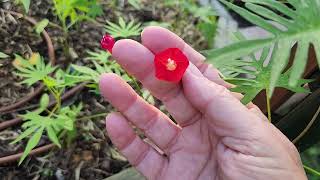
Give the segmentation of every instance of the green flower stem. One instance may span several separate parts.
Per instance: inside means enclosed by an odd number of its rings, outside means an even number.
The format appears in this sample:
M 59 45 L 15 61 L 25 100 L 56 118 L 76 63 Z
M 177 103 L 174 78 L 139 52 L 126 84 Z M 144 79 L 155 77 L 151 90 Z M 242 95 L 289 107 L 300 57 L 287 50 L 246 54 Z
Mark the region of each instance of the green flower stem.
M 308 171 L 311 175 L 312 174 L 316 176 L 319 176 L 320 178 L 320 172 L 314 169 L 312 169 L 312 168 L 305 165 L 303 165 L 303 166 L 307 173 Z
M 137 82 L 135 78 L 134 78 L 130 75 L 128 75 L 130 79 L 131 79 L 136 90 L 137 90 L 139 95 L 142 95 L 142 90 L 138 83 Z
M 271 113 L 270 98 L 268 94 L 269 94 L 268 91 L 268 87 L 266 90 L 266 97 L 267 107 L 268 119 L 270 123 L 272 122 Z
M 50 114 L 49 115 L 50 118 L 55 112 L 61 108 L 61 97 L 59 92 L 54 88 L 48 87 L 48 89 L 53 95 L 55 97 L 56 103 L 53 109 L 52 109 Z

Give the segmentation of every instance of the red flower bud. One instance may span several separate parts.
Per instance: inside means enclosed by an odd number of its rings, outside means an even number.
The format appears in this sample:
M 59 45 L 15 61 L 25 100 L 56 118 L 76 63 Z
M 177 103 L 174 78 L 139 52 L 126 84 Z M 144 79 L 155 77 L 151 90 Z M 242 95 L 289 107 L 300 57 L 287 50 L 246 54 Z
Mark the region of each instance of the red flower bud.
M 182 77 L 186 70 L 189 64 L 189 60 L 188 59 L 179 48 L 169 48 L 155 55 L 154 64 L 155 62 L 155 74 L 158 79 L 167 81 L 172 82 L 179 82 L 182 78 Z
M 115 41 L 113 37 L 107 34 L 105 34 L 101 40 L 100 42 L 101 46 L 102 49 L 107 50 L 111 53 L 112 53 L 112 49 L 115 43 Z

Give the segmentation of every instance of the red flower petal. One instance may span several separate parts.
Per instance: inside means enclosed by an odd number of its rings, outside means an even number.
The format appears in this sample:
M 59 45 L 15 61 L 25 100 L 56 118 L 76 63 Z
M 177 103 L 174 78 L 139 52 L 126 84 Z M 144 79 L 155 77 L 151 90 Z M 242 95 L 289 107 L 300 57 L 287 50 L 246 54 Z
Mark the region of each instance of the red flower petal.
M 113 37 L 107 34 L 105 34 L 101 40 L 100 42 L 101 46 L 101 48 L 102 48 L 109 51 L 111 53 L 112 53 L 112 49 L 115 43 L 115 41 Z
M 169 48 L 155 55 L 154 64 L 155 62 L 155 74 L 158 79 L 167 81 L 172 82 L 179 82 L 182 78 L 182 77 L 186 70 L 189 64 L 189 60 L 188 59 L 179 48 Z

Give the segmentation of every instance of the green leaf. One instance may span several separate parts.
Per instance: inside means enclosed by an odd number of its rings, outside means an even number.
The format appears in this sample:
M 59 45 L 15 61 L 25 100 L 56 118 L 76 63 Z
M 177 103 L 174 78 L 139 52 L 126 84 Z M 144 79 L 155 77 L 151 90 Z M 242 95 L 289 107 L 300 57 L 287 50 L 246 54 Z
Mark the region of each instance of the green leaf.
M 142 31 L 142 28 L 140 23 L 138 23 L 136 24 L 133 20 L 131 21 L 127 24 L 122 17 L 119 17 L 119 23 L 118 25 L 109 21 L 107 21 L 107 25 L 105 27 L 105 31 L 115 38 L 126 38 L 140 35 Z
M 291 43 L 293 42 L 287 41 L 280 41 L 280 42 L 276 44 L 274 53 L 273 54 L 271 58 L 271 67 L 272 65 L 270 80 L 270 84 L 268 94 L 269 92 L 269 98 L 272 95 L 277 82 L 282 72 L 285 68 L 289 60 L 289 58 L 291 50 Z
M 46 128 L 47 134 L 50 140 L 60 148 L 61 148 L 61 143 L 60 145 L 59 140 L 57 136 L 55 131 L 54 130 L 51 126 L 47 126 Z
M 56 67 L 53 67 L 49 64 L 46 65 L 42 57 L 41 60 L 37 61 L 35 65 L 34 65 L 27 61 L 22 58 L 21 56 L 17 55 L 16 54 L 16 59 L 18 59 L 21 66 L 15 66 L 15 68 L 19 71 L 21 72 L 17 73 L 14 74 L 18 74 L 16 75 L 26 78 L 20 83 L 28 84 L 26 85 L 30 86 L 38 82 L 43 80 L 49 76 L 49 74 L 50 74 L 55 71 Z
M 35 30 L 37 34 L 41 34 L 48 25 L 49 24 L 49 20 L 48 19 L 44 19 L 42 20 L 35 25 Z
M 22 4 L 24 8 L 26 13 L 30 12 L 29 11 L 30 5 L 31 0 L 18 0 L 18 2 Z
M 6 54 L 2 52 L 0 52 L 0 59 L 4 59 L 9 57 L 11 57 Z
M 272 39 L 260 39 L 258 40 L 248 40 L 237 42 L 228 46 L 218 49 L 209 50 L 202 52 L 206 55 L 208 63 L 209 62 L 220 61 L 227 59 L 234 59 L 245 56 L 253 52 L 268 46 L 272 43 Z
M 40 127 L 42 128 L 37 129 L 35 134 L 30 138 L 24 151 L 23 154 L 20 159 L 19 164 L 20 165 L 26 157 L 31 151 L 39 142 L 43 132 L 44 128 L 45 127 Z
M 281 31 L 261 17 L 249 11 L 238 6 L 234 5 L 231 3 L 224 0 L 219 0 L 223 3 L 243 17 L 250 22 L 258 26 L 275 35 L 279 34 Z
M 141 0 L 128 0 L 128 3 L 136 9 L 139 10 L 141 9 L 141 4 L 142 4 Z
M 309 47 L 309 43 L 306 41 L 302 40 L 298 45 L 295 56 L 295 60 L 292 66 L 293 67 L 291 73 L 289 81 L 289 85 L 293 87 L 297 84 L 299 79 L 303 74 L 304 71 L 307 64 L 308 54 Z
M 294 11 L 287 6 L 282 3 L 278 1 L 272 0 L 245 0 L 245 2 L 249 2 L 258 4 L 267 5 L 271 8 L 276 10 L 292 18 L 293 20 L 296 16 L 296 15 Z
M 53 0 L 54 7 L 54 11 L 57 16 L 63 25 L 62 26 L 67 30 L 72 26 L 77 23 L 81 21 L 87 20 L 91 20 L 97 16 L 102 14 L 102 12 L 103 12 L 98 0 L 92 0 L 88 1 L 84 0 Z M 66 23 L 70 21 L 70 25 Z
M 86 60 L 99 61 L 103 63 L 107 63 L 109 58 L 111 57 L 111 54 L 107 51 L 99 50 L 98 52 L 88 51 L 87 52 L 89 56 L 85 58 Z
M 44 93 L 41 98 L 40 101 L 40 107 L 44 109 L 47 108 L 47 107 L 49 103 L 49 95 L 45 93 Z
M 264 29 L 271 34 L 266 38 L 258 40 L 242 40 L 222 48 L 206 51 L 206 56 L 210 63 L 212 63 L 227 59 L 240 59 L 246 57 L 251 54 L 256 53 L 266 47 L 276 46 L 270 53 L 272 54 L 271 65 L 271 73 L 268 91 L 269 95 L 271 95 L 279 80 L 282 72 L 288 65 L 288 57 L 291 52 L 291 44 L 297 44 L 297 50 L 293 60 L 293 63 L 288 80 L 292 89 L 295 85 L 299 85 L 298 80 L 301 76 L 305 67 L 308 55 L 308 51 L 310 44 L 312 44 L 318 57 L 320 57 L 320 41 L 318 37 L 320 37 L 320 22 L 317 17 L 319 13 L 320 7 L 319 1 L 311 1 L 289 0 L 286 6 L 279 1 L 271 0 L 244 0 L 247 9 L 237 6 L 224 0 L 220 0 L 226 5 L 247 20 L 256 25 Z M 320 63 L 320 58 L 317 58 L 319 65 Z
M 289 81 L 290 75 L 292 71 L 289 69 L 283 73 L 284 65 L 289 57 L 289 52 L 282 51 L 277 53 L 273 53 L 271 59 L 273 63 L 271 64 L 264 65 L 268 60 L 267 58 L 270 51 L 270 47 L 265 47 L 261 53 L 260 57 L 257 59 L 253 54 L 249 55 L 250 59 L 247 58 L 244 62 L 246 64 L 240 65 L 243 60 L 235 59 L 225 59 L 223 64 L 218 69 L 220 70 L 229 66 L 231 71 L 239 72 L 246 76 L 246 78 L 225 78 L 225 80 L 235 85 L 235 87 L 231 89 L 231 91 L 241 93 L 244 95 L 243 99 L 240 101 L 245 104 L 246 104 L 253 100 L 257 94 L 263 90 L 269 90 L 270 87 L 280 87 L 288 89 L 294 92 L 309 92 L 302 86 L 312 80 L 299 79 L 298 77 L 297 84 L 293 87 L 289 86 Z M 284 49 L 291 49 L 284 46 L 291 46 L 291 42 L 285 42 L 275 47 L 277 49 L 280 45 Z M 241 41 L 243 35 L 239 34 L 236 36 L 240 37 Z M 277 78 L 272 77 L 277 73 L 279 73 Z M 279 67 L 275 68 L 273 66 L 278 63 Z M 231 69 L 233 66 L 239 70 Z M 275 61 L 277 60 L 281 60 L 283 62 Z M 274 69 L 277 69 L 277 72 L 274 72 Z M 281 62 L 282 66 L 279 65 Z
M 21 134 L 13 141 L 9 144 L 14 144 L 18 142 L 32 134 L 35 130 L 39 128 L 38 126 L 34 126 L 32 127 L 31 127 L 27 129 Z

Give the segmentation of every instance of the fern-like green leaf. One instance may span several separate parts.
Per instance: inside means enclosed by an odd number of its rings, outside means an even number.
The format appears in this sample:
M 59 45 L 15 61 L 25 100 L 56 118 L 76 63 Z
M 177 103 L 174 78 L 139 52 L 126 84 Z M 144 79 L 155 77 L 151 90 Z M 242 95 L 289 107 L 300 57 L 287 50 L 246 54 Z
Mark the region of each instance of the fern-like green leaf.
M 135 23 L 135 21 L 131 21 L 127 24 L 122 17 L 119 17 L 119 19 L 118 24 L 112 23 L 114 22 L 107 21 L 107 25 L 105 27 L 105 31 L 115 38 L 126 38 L 140 35 L 141 31 L 142 33 L 142 28 L 140 23 Z
M 82 108 L 81 103 L 79 106 L 75 106 L 69 107 L 69 106 L 61 108 L 59 112 L 51 114 L 53 116 L 43 116 L 39 114 L 45 110 L 41 107 L 39 111 L 28 112 L 20 117 L 25 121 L 22 126 L 22 127 L 27 129 L 11 143 L 16 143 L 22 140 L 31 136 L 28 141 L 27 145 L 20 160 L 19 165 L 39 142 L 43 133 L 45 132 L 50 140 L 59 147 L 61 147 L 58 136 L 63 129 L 71 132 L 74 128 L 74 123 L 76 119 Z M 47 99 L 46 95 L 44 99 Z
M 220 49 L 211 50 L 206 52 L 207 58 L 209 62 L 218 61 L 222 61 L 226 59 L 238 59 L 260 50 L 265 47 L 270 47 L 274 45 L 275 47 L 272 53 L 271 80 L 268 89 L 269 96 L 271 96 L 284 69 L 287 65 L 289 55 L 292 45 L 297 44 L 297 49 L 294 61 L 298 61 L 293 63 L 288 80 L 291 87 L 299 85 L 299 80 L 304 70 L 307 59 L 307 55 L 310 44 L 314 46 L 317 53 L 318 64 L 320 64 L 320 21 L 318 20 L 320 9 L 319 0 L 312 1 L 292 0 L 288 0 L 289 6 L 284 5 L 278 1 L 272 0 L 244 0 L 247 9 L 242 8 L 224 0 L 219 0 L 247 20 L 269 32 L 270 36 L 266 39 L 254 40 L 246 40 L 240 41 Z M 294 7 L 295 11 L 289 7 L 290 5 Z M 278 15 L 279 12 L 286 16 Z M 271 23 L 272 21 L 276 23 Z
M 20 83 L 26 84 L 29 86 L 30 86 L 36 83 L 45 79 L 50 74 L 55 71 L 56 67 L 52 67 L 50 63 L 46 65 L 43 59 L 44 58 L 38 57 L 42 59 L 38 60 L 37 60 L 35 65 L 32 64 L 28 61 L 24 59 L 20 56 L 19 55 L 15 55 L 17 60 L 18 58 L 19 60 L 19 64 L 21 64 L 21 67 L 20 65 L 16 65 L 15 68 L 21 72 L 14 73 L 17 74 L 17 75 L 22 77 L 25 79 Z

